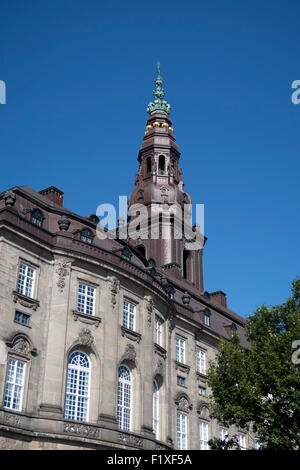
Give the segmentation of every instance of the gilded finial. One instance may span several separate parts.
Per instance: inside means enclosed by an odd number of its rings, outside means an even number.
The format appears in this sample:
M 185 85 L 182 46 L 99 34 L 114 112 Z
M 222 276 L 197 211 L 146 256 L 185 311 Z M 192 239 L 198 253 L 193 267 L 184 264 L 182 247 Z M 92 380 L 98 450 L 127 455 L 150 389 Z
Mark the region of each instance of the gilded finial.
M 147 111 L 149 115 L 153 114 L 156 112 L 164 112 L 167 114 L 171 113 L 170 112 L 171 106 L 164 100 L 163 99 L 165 95 L 165 92 L 162 86 L 163 84 L 163 79 L 161 78 L 160 71 L 160 61 L 159 63 L 158 61 L 157 66 L 158 75 L 154 82 L 156 87 L 157 88 L 153 91 L 154 101 L 155 102 L 151 102 L 148 104 Z

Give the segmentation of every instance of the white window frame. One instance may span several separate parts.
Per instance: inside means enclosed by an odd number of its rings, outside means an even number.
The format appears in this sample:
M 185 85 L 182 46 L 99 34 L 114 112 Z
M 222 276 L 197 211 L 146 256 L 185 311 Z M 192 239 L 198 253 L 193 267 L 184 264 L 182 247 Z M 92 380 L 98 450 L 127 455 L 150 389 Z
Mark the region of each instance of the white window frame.
M 206 375 L 206 353 L 204 350 L 200 349 L 198 349 L 197 352 L 197 371 L 202 374 L 205 375 Z
M 87 354 L 80 351 L 74 351 L 69 354 L 67 368 L 66 386 L 65 393 L 65 399 L 64 418 L 69 420 L 76 421 L 87 422 L 89 415 L 90 393 L 91 371 L 91 364 L 90 359 Z M 88 366 L 83 366 L 80 364 L 74 364 L 70 363 L 70 360 L 77 355 L 81 358 L 83 355 Z M 72 386 L 72 380 L 73 378 L 70 371 L 75 371 L 76 382 L 75 391 L 69 392 L 68 393 L 69 379 Z M 87 389 L 85 393 L 80 393 L 80 380 L 82 380 L 82 375 L 86 373 L 85 378 L 85 382 L 88 384 L 84 387 Z M 73 398 L 75 410 L 72 414 L 72 410 L 68 409 L 67 401 Z M 81 411 L 80 402 L 82 399 L 85 405 L 83 408 L 84 412 L 84 416 L 80 416 Z
M 20 261 L 19 264 L 18 274 L 17 287 L 17 292 L 28 297 L 33 298 L 34 298 L 34 292 L 36 276 L 36 268 L 35 268 L 31 265 L 23 261 Z M 33 271 L 32 272 L 32 276 L 28 275 L 29 270 Z M 23 267 L 25 272 L 21 272 L 21 271 Z
M 204 323 L 206 326 L 210 326 L 211 320 L 211 315 L 209 313 L 205 313 L 204 311 Z
M 185 364 L 186 357 L 186 340 L 180 337 L 176 337 L 176 358 L 177 362 L 179 362 L 183 364 Z
M 246 441 L 246 436 L 243 434 L 238 434 L 237 439 L 238 437 L 238 446 L 240 450 L 247 450 Z
M 26 362 L 9 356 L 8 360 L 6 377 L 5 386 L 4 399 L 3 403 L 4 408 L 13 410 L 17 411 L 21 411 L 22 407 L 24 391 L 25 376 L 26 368 Z M 17 378 L 17 372 L 19 364 L 23 364 L 22 365 L 21 379 Z M 10 365 L 14 364 L 13 365 L 12 370 L 12 374 L 9 373 L 10 369 Z M 17 398 L 17 406 L 13 406 Z M 10 388 L 10 393 L 7 392 Z
M 136 305 L 128 300 L 124 299 L 123 304 L 123 327 L 133 331 L 136 331 Z
M 179 411 L 177 413 L 177 445 L 179 450 L 187 450 L 187 441 L 188 437 L 187 428 L 187 415 Z
M 163 325 L 162 321 L 158 318 L 156 318 L 155 323 L 155 340 L 156 344 L 157 344 L 162 347 L 162 325 Z
M 159 438 L 160 424 L 159 416 L 160 412 L 159 399 L 159 388 L 156 380 L 154 380 L 153 383 L 153 428 L 155 436 L 155 437 L 158 441 Z
M 227 429 L 223 427 L 220 427 L 219 430 L 219 436 L 220 440 L 227 442 L 228 442 L 229 434 Z
M 119 429 L 124 430 L 130 432 L 132 427 L 132 374 L 129 368 L 123 364 L 120 364 L 118 371 L 118 378 L 117 401 L 117 420 Z M 127 372 L 127 378 L 120 377 L 121 370 Z M 129 401 L 126 396 L 126 392 L 129 397 Z
M 208 443 L 209 439 L 208 432 L 208 423 L 201 421 L 199 423 L 199 434 L 200 446 L 200 450 L 209 450 L 209 447 Z
M 81 281 L 78 282 L 77 303 L 77 311 L 84 314 L 94 316 L 95 312 L 96 288 L 93 286 L 85 282 Z M 83 302 L 79 302 L 81 298 L 82 300 L 83 298 Z M 91 290 L 92 294 L 88 292 Z M 84 292 L 80 291 L 84 289 Z M 92 305 L 92 307 L 89 306 Z

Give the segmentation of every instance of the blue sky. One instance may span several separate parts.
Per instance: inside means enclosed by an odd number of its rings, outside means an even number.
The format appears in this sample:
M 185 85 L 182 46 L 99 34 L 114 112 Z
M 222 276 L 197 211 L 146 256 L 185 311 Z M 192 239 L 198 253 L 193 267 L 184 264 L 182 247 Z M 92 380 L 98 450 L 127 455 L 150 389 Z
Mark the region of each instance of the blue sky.
M 144 134 L 147 104 L 151 100 L 157 60 L 161 61 L 161 73 L 165 82 L 166 98 L 172 107 L 171 117 L 180 151 L 186 191 L 191 194 L 194 203 L 205 203 L 205 233 L 208 238 L 204 255 L 205 287 L 209 291 L 222 289 L 227 293 L 229 307 L 242 315 L 249 315 L 259 304 L 278 304 L 289 296 L 291 280 L 300 274 L 299 170 L 300 138 L 300 106 L 291 103 L 291 83 L 300 78 L 300 5 L 298 1 L 191 0 L 158 2 L 139 0 L 71 0 L 34 1 L 6 0 L 1 3 L 0 28 L 0 78 L 7 84 L 7 105 L 0 105 L 1 191 L 16 185 L 28 185 L 38 191 L 53 184 L 65 192 L 65 207 L 84 216 L 96 211 L 98 204 L 105 202 L 116 204 L 119 196 L 129 194 L 134 184 L 138 151 Z

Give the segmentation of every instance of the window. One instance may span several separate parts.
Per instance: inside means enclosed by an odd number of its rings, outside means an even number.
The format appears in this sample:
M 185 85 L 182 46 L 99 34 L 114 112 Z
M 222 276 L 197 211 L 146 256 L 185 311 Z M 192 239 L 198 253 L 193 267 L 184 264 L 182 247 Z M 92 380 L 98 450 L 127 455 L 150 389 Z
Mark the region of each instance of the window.
M 117 405 L 117 420 L 119 428 L 123 430 L 130 431 L 131 429 L 131 374 L 129 370 L 126 366 L 122 365 L 119 367 L 118 380 Z
M 210 326 L 210 319 L 211 315 L 208 309 L 205 309 L 204 312 L 204 323 L 206 326 Z
M 238 434 L 237 439 L 238 437 L 238 446 L 240 450 L 246 450 L 246 436 L 241 434 Z
M 159 439 L 159 391 L 157 382 L 154 379 L 153 384 L 153 428 L 155 435 L 156 439 Z
M 126 246 L 122 249 L 121 254 L 121 258 L 127 261 L 131 261 L 132 255 L 131 250 L 127 247 Z
M 162 322 L 158 319 L 156 319 L 155 324 L 155 342 L 160 346 L 162 346 Z
M 178 411 L 177 416 L 177 439 L 178 449 L 181 450 L 187 450 L 187 416 L 184 414 Z
M 232 337 L 237 331 L 237 327 L 233 322 L 230 327 L 230 336 Z
M 17 311 L 15 313 L 14 321 L 21 324 L 28 326 L 29 326 L 30 316 L 30 315 Z
M 181 386 L 185 386 L 185 378 L 180 376 L 177 376 L 177 384 Z
M 176 340 L 176 359 L 178 362 L 185 363 L 185 340 L 182 339 L 177 337 Z
M 95 290 L 95 288 L 85 284 L 79 282 L 78 291 L 77 308 L 78 312 L 84 313 L 86 314 L 93 315 L 94 313 Z
M 8 363 L 6 381 L 5 387 L 4 402 L 4 407 L 12 410 L 21 411 L 23 395 L 24 386 L 25 370 L 26 365 L 25 362 L 15 359 L 9 357 Z
M 80 236 L 80 240 L 90 244 L 94 243 L 93 242 L 93 240 L 94 236 L 91 230 L 87 228 L 86 228 L 82 230 L 81 229 Z
M 88 356 L 81 352 L 76 351 L 70 354 L 68 361 L 65 404 L 65 418 L 70 420 L 87 421 L 88 417 L 89 392 L 90 372 L 90 364 Z
M 199 425 L 200 446 L 200 450 L 209 450 L 208 441 L 208 423 L 202 422 L 200 422 Z
M 223 441 L 227 442 L 228 440 L 228 430 L 222 427 L 220 427 L 219 432 L 219 437 L 221 441 Z
M 199 386 L 198 389 L 198 394 L 202 396 L 206 396 L 206 388 L 202 386 Z
M 161 175 L 165 174 L 165 157 L 162 155 L 160 155 L 159 158 L 159 174 Z
M 19 268 L 18 282 L 17 289 L 18 292 L 29 297 L 33 297 L 34 290 L 34 286 L 36 270 L 30 266 L 25 264 L 26 263 L 21 262 Z
M 43 214 L 42 213 L 39 209 L 35 209 L 31 212 L 31 216 L 30 221 L 34 224 L 40 227 L 42 227 L 43 222 L 44 218 Z
M 203 351 L 202 350 L 198 350 L 197 353 L 197 368 L 198 372 L 202 374 L 206 374 L 206 353 Z
M 135 329 L 135 305 L 127 301 L 124 301 L 123 314 L 123 326 L 128 329 L 133 330 Z
M 259 441 L 257 440 L 255 443 L 255 448 L 256 450 L 260 450 L 261 449 L 261 445 Z
M 145 170 L 147 170 L 147 174 L 150 174 L 152 169 L 151 158 L 152 157 L 148 157 L 146 161 L 147 165 L 147 169 Z

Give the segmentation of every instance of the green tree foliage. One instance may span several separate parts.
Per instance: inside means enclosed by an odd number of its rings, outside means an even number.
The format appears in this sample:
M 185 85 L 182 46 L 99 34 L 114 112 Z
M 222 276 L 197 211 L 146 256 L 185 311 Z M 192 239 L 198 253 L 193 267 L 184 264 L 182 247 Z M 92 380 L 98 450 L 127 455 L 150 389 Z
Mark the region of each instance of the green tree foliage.
M 248 348 L 242 347 L 236 333 L 229 340 L 221 340 L 215 363 L 211 362 L 208 373 L 208 383 L 212 390 L 212 394 L 210 406 L 212 416 L 218 419 L 220 423 L 227 427 L 234 424 L 246 430 L 250 422 L 263 449 L 276 449 L 284 450 L 300 448 L 300 367 L 296 365 L 300 358 L 300 352 L 295 349 L 300 338 L 300 278 L 292 282 L 292 296 L 283 304 L 271 307 L 263 306 L 247 319 L 246 332 L 246 337 L 249 344 Z M 210 443 L 216 448 L 219 444 L 215 441 Z

